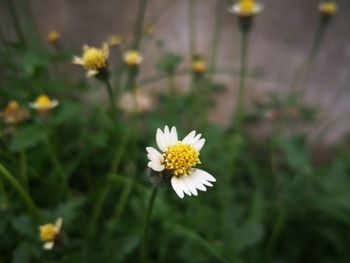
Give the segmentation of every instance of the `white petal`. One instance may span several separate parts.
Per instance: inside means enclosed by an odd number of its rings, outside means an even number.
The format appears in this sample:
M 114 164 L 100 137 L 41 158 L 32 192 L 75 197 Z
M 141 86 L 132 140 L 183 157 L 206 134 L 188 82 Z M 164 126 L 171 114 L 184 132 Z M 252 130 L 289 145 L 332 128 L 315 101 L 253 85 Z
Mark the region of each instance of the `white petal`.
M 199 152 L 202 148 L 204 146 L 205 140 L 203 137 L 202 139 L 201 139 L 192 146 Z
M 37 109 L 38 108 L 38 104 L 36 103 L 31 103 L 33 102 L 29 103 L 29 107 L 33 109 Z
M 152 162 L 151 166 L 152 164 L 152 169 L 155 171 L 160 172 L 164 170 L 165 169 L 164 165 Z
M 175 138 L 170 131 L 169 127 L 166 125 L 164 129 L 164 144 L 165 148 L 171 147 L 173 145 L 178 141 L 176 140 L 177 141 L 172 140 Z M 173 132 L 173 129 L 172 130 Z
M 164 170 L 164 165 L 161 164 L 157 162 L 152 162 L 152 161 L 148 163 L 148 165 L 151 169 L 155 171 L 160 172 Z
M 198 173 L 192 173 L 189 175 L 188 176 L 192 178 L 192 181 L 194 185 L 197 189 L 202 191 L 206 191 L 206 188 L 203 183 L 203 177 L 202 179 Z
M 148 156 L 149 160 L 153 161 L 157 161 L 162 162 L 164 161 L 164 158 L 162 154 L 157 151 L 157 150 L 152 147 L 147 147 L 146 149 L 148 153 L 147 158 Z
M 180 198 L 183 198 L 184 197 L 184 193 L 183 189 L 182 184 L 179 184 L 178 179 L 176 176 L 173 176 L 171 179 L 171 183 L 172 187 L 176 193 Z
M 59 102 L 56 100 L 51 100 L 51 107 L 53 108 L 59 105 Z
M 183 176 L 183 180 L 192 194 L 196 196 L 198 195 L 198 193 L 195 186 L 195 179 L 190 176 Z
M 204 180 L 203 179 L 202 184 L 210 187 L 213 187 L 213 184 L 208 181 Z
M 198 142 L 201 137 L 202 134 L 197 134 L 193 139 L 191 143 L 192 144 L 194 144 Z
M 212 175 L 205 171 L 197 168 L 195 169 L 193 169 L 193 173 L 197 173 L 198 175 L 199 176 L 207 181 L 214 182 L 216 182 L 216 180 Z
M 196 131 L 194 130 L 190 132 L 182 141 L 182 142 L 186 144 L 190 144 L 195 136 L 196 135 Z
M 158 128 L 157 130 L 156 137 L 156 142 L 157 144 L 159 149 L 164 152 L 166 151 L 165 141 L 165 137 L 163 132 Z
M 88 78 L 96 76 L 99 72 L 100 71 L 94 70 L 88 70 L 86 73 L 86 75 Z
M 52 250 L 54 246 L 54 242 L 50 241 L 51 242 L 46 242 L 43 244 L 43 248 L 46 250 Z
M 170 141 L 171 145 L 168 146 L 170 146 L 175 145 L 173 144 L 177 143 L 178 139 L 178 136 L 177 131 L 175 126 L 174 125 L 171 129 L 170 134 Z
M 57 218 L 57 219 L 55 223 L 55 227 L 56 226 L 58 232 L 60 232 L 63 222 L 63 218 L 61 217 Z
M 73 64 L 82 65 L 84 64 L 84 60 L 83 62 L 82 58 L 75 56 L 74 55 L 72 62 Z
M 184 179 L 185 176 L 179 176 L 181 177 L 177 177 L 177 182 L 178 184 L 187 195 L 191 196 L 192 194 L 187 185 Z M 175 177 L 177 176 L 172 176 Z

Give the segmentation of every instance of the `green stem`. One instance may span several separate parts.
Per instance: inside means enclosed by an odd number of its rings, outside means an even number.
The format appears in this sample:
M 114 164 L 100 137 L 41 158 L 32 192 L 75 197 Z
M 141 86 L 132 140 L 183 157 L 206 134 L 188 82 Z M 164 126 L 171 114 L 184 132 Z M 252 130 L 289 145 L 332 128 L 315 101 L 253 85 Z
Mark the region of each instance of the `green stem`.
M 27 161 L 26 152 L 21 142 L 20 149 L 20 158 L 21 176 L 22 182 L 25 188 L 28 192 L 29 187 L 28 183 L 27 166 Z
M 111 189 L 111 185 L 109 184 L 107 184 L 102 190 L 99 194 L 99 195 L 95 203 L 94 204 L 93 210 L 89 224 L 88 232 L 88 238 L 90 241 L 92 237 L 96 226 L 96 223 L 102 210 L 103 206 L 108 195 Z
M 287 218 L 288 212 L 286 208 L 285 207 L 281 207 L 279 213 L 273 226 L 274 226 L 271 233 L 270 237 L 267 243 L 267 246 L 265 252 L 264 262 L 271 262 L 271 257 L 274 247 L 275 247 L 281 232 L 285 224 Z
M 108 195 L 111 190 L 111 185 L 108 183 L 109 184 L 105 185 L 99 195 L 97 200 L 94 205 L 92 214 L 88 229 L 88 235 L 89 239 L 92 237 L 95 229 L 96 223 L 100 215 Z M 109 174 L 115 173 L 117 170 L 121 161 L 126 146 L 132 135 L 132 132 L 128 132 L 120 147 L 118 147 L 114 154 L 114 155 L 110 169 Z M 122 202 L 119 198 L 118 207 L 121 202 Z
M 140 43 L 143 35 L 144 27 L 144 23 L 148 0 L 140 0 L 139 5 L 138 15 L 137 16 L 138 20 L 136 24 L 135 31 L 135 36 L 134 49 L 137 50 L 139 49 Z
M 208 70 L 208 81 L 209 85 L 211 84 L 212 76 L 215 68 L 218 51 L 218 47 L 220 38 L 222 25 L 223 11 L 224 9 L 221 1 L 217 1 L 216 14 L 215 19 L 215 23 L 213 37 L 210 59 Z
M 240 73 L 240 82 L 238 94 L 238 100 L 236 109 L 234 114 L 232 139 L 233 147 L 232 151 L 231 170 L 235 174 L 235 165 L 237 154 L 239 150 L 240 146 L 241 124 L 244 114 L 244 105 L 245 85 L 246 63 L 247 50 L 248 42 L 248 31 L 241 30 L 241 42 Z
M 132 190 L 134 182 L 134 180 L 130 180 L 124 188 L 118 200 L 119 200 L 117 204 L 115 218 L 115 220 L 114 220 L 116 223 L 119 222 L 119 218 L 120 218 L 123 212 L 127 202 L 129 196 Z
M 17 35 L 19 39 L 20 43 L 24 45 L 25 43 L 25 39 L 24 34 L 21 27 L 19 17 L 16 11 L 14 4 L 14 0 L 8 0 L 9 11 L 10 11 L 11 16 L 15 29 Z
M 146 219 L 144 228 L 143 239 L 142 247 L 141 262 L 146 263 L 148 260 L 148 236 L 150 221 L 150 219 L 154 205 L 156 197 L 158 192 L 158 188 L 156 187 L 154 187 L 150 197 L 147 211 L 146 215 Z
M 234 115 L 234 119 L 233 121 L 236 133 L 240 133 L 241 126 L 241 122 L 244 114 L 244 108 L 245 86 L 245 82 L 246 66 L 246 62 L 248 43 L 248 31 L 242 30 L 241 33 L 241 42 L 240 71 L 240 79 L 238 96 L 238 100 L 236 110 Z
M 0 172 L 6 180 L 10 181 L 9 182 L 14 188 L 18 193 L 25 203 L 30 213 L 35 219 L 39 219 L 39 214 L 38 209 L 34 203 L 30 196 L 13 175 L 1 164 L 0 165 Z
M 116 119 L 116 111 L 115 98 L 113 89 L 109 80 L 104 80 L 106 87 L 107 90 L 110 103 L 110 105 L 112 120 L 115 121 Z
M 68 178 L 66 178 L 65 173 L 63 169 L 57 156 L 56 152 L 52 143 L 50 139 L 50 135 L 49 128 L 50 127 L 46 126 L 46 139 L 45 139 L 47 150 L 50 156 L 51 160 L 52 163 L 56 170 L 59 174 L 61 182 L 61 190 L 65 189 L 65 194 L 71 195 L 69 188 L 67 184 L 68 182 Z M 63 190 L 62 193 L 64 192 Z
M 189 44 L 190 54 L 191 60 L 192 60 L 196 52 L 196 31 L 195 22 L 196 14 L 195 16 L 196 6 L 196 0 L 188 0 L 189 8 L 188 7 L 189 14 L 188 12 L 189 20 Z
M 311 48 L 309 53 L 301 67 L 298 71 L 291 85 L 291 90 L 294 91 L 298 92 L 299 89 L 300 94 L 303 90 L 303 87 L 310 73 L 312 66 L 317 55 L 322 42 L 325 30 L 325 24 L 320 21 L 316 30 Z

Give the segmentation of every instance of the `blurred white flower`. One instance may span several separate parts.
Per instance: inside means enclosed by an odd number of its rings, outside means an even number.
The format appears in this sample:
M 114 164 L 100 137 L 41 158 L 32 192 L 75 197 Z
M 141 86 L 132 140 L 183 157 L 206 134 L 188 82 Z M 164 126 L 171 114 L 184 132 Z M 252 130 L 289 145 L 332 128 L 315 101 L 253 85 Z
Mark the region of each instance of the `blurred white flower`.
M 153 107 L 154 103 L 152 98 L 150 94 L 140 88 L 136 88 L 134 92 L 124 92 L 121 96 L 119 100 L 119 106 L 122 111 L 129 114 L 135 112 L 142 113 L 150 111 Z
M 180 198 L 184 198 L 184 194 L 198 196 L 198 191 L 196 190 L 206 191 L 206 186 L 211 187 L 216 180 L 212 175 L 205 171 L 195 168 L 196 165 L 201 163 L 199 159 L 199 153 L 205 143 L 205 139 L 201 138 L 201 134 L 196 134 L 196 130 L 191 132 L 181 141 L 179 141 L 176 128 L 172 126 L 171 131 L 168 126 L 165 126 L 164 131 L 158 128 L 156 135 L 156 140 L 158 147 L 161 152 L 152 147 L 147 147 L 148 156 L 149 161 L 148 165 L 152 170 L 160 173 L 163 172 L 169 175 L 172 187 L 176 193 Z

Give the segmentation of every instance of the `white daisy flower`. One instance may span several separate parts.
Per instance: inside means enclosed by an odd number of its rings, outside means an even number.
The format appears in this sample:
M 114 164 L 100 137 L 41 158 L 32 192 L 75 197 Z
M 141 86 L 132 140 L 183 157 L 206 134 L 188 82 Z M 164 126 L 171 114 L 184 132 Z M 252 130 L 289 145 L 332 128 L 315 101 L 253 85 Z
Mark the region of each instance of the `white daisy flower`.
M 49 250 L 53 249 L 56 239 L 60 232 L 62 227 L 63 221 L 64 220 L 60 217 L 59 219 L 58 217 L 55 223 L 56 224 L 48 223 L 50 224 L 41 225 L 39 228 L 39 233 L 41 241 L 43 241 L 43 247 L 45 250 Z
M 207 187 L 213 186 L 212 182 L 217 180 L 207 172 L 200 169 L 194 168 L 197 164 L 200 164 L 199 153 L 205 143 L 205 139 L 201 138 L 201 134 L 196 134 L 196 130 L 191 132 L 181 141 L 179 141 L 177 131 L 175 127 L 170 128 L 166 125 L 163 131 L 159 128 L 156 134 L 156 142 L 160 152 L 152 147 L 147 147 L 148 157 L 149 160 L 148 167 L 155 171 L 170 177 L 171 186 L 179 197 L 183 198 L 185 194 L 197 196 L 199 192 L 196 190 L 206 191 Z
M 240 0 L 233 4 L 232 7 L 228 11 L 239 16 L 249 17 L 255 15 L 256 15 L 261 12 L 264 8 L 264 6 L 260 3 L 255 2 L 257 1 L 251 0 Z

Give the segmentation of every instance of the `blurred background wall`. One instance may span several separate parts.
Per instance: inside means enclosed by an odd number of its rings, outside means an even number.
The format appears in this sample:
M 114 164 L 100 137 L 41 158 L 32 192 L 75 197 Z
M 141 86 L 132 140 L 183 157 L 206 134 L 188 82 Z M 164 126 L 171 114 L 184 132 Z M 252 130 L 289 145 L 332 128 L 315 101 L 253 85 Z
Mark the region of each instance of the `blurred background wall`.
M 248 99 L 263 99 L 267 91 L 274 90 L 282 93 L 287 91 L 296 72 L 303 62 L 309 50 L 318 21 L 318 0 L 264 0 L 265 9 L 256 19 L 250 42 L 249 65 L 249 73 L 252 77 L 247 81 Z M 120 33 L 130 44 L 132 40 L 139 0 L 28 0 L 30 9 L 35 18 L 40 37 L 45 41 L 47 32 L 54 29 L 61 33 L 63 47 L 79 50 L 82 44 L 99 45 L 110 34 Z M 338 0 L 339 11 L 327 30 L 324 41 L 306 86 L 307 92 L 303 101 L 317 106 L 325 112 L 315 131 L 334 122 L 334 127 L 328 137 L 329 142 L 343 137 L 350 128 L 350 109 L 350 2 L 346 0 Z M 164 50 L 184 55 L 182 67 L 190 65 L 189 42 L 189 16 L 187 0 L 149 0 L 146 18 L 146 23 L 154 21 L 155 38 L 165 42 Z M 226 2 L 222 1 L 222 27 L 218 55 L 218 67 L 228 71 L 238 70 L 240 48 L 236 17 L 226 11 Z M 217 0 L 196 0 L 196 51 L 208 59 L 212 43 Z M 233 102 L 238 86 L 238 78 L 228 74 L 216 74 L 215 79 L 226 84 L 228 90 L 216 96 L 217 106 L 210 115 L 211 119 L 222 124 L 228 123 L 234 107 Z M 141 69 L 141 79 L 156 74 L 155 65 L 160 56 L 160 49 L 150 41 L 143 41 L 142 48 L 144 55 L 144 63 Z M 11 25 L 8 19 L 8 11 L 2 2 L 1 20 L 7 32 L 11 36 Z M 152 85 L 162 89 L 163 82 L 158 82 Z

